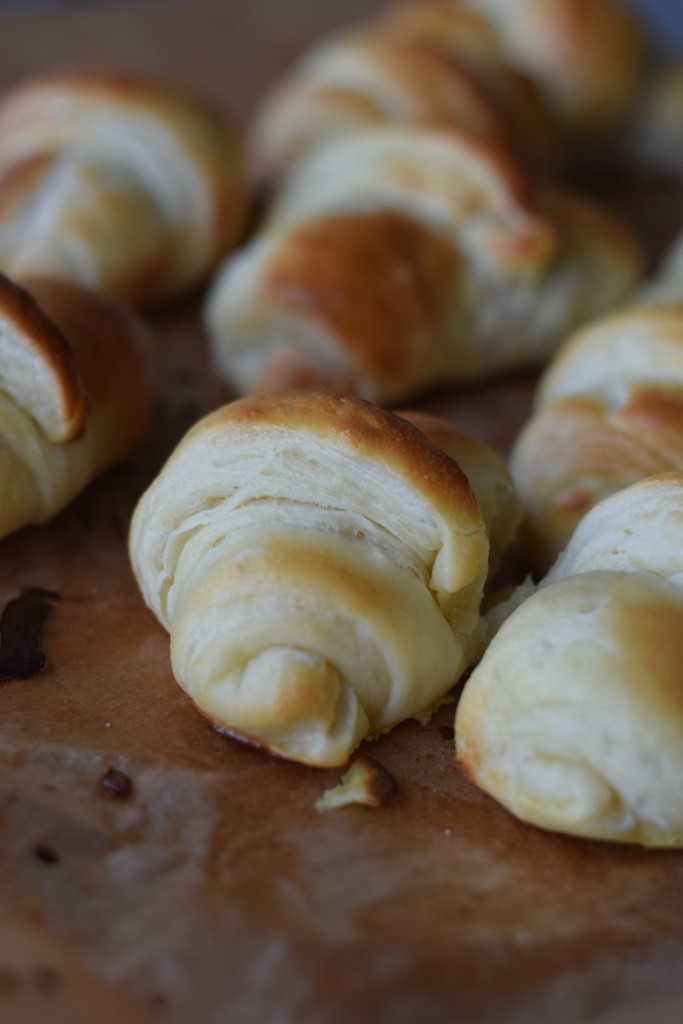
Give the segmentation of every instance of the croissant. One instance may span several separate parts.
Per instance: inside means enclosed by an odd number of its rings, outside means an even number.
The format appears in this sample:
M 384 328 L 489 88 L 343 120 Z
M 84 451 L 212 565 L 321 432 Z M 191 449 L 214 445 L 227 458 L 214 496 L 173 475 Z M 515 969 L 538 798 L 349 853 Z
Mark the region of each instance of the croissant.
M 540 96 L 528 80 L 499 62 L 482 58 L 463 40 L 464 54 L 453 54 L 438 37 L 424 39 L 383 24 L 376 28 L 372 24 L 315 46 L 266 97 L 252 124 L 249 140 L 249 162 L 255 179 L 270 185 L 318 147 L 340 136 L 391 125 L 438 125 L 466 131 L 472 137 L 508 146 L 532 165 L 544 168 L 553 165 L 558 134 Z
M 583 836 L 655 846 L 680 846 L 683 842 L 683 800 L 679 783 L 683 769 L 683 589 L 682 534 L 683 474 L 677 471 L 640 481 L 598 503 L 579 524 L 566 550 L 537 591 L 506 620 L 464 688 L 456 714 L 456 744 L 459 761 L 475 782 L 520 818 L 541 827 Z
M 546 569 L 565 545 L 582 516 L 600 499 L 643 477 L 683 467 L 683 305 L 679 307 L 635 307 L 601 319 L 570 338 L 547 369 L 538 388 L 534 413 L 516 440 L 509 464 L 525 514 L 525 539 L 536 569 Z
M 136 507 L 130 530 L 131 562 L 145 601 L 171 636 L 171 661 L 176 680 L 203 712 L 221 728 L 287 758 L 324 768 L 343 764 L 362 738 L 377 736 L 408 717 L 427 717 L 477 654 L 480 600 L 487 573 L 489 544 L 484 519 L 471 485 L 455 461 L 403 418 L 351 397 L 311 391 L 240 399 L 210 414 L 191 429 Z M 505 493 L 510 478 L 493 456 L 480 472 L 479 492 Z M 485 481 L 486 465 L 503 480 Z M 509 527 L 500 522 L 497 545 Z
M 581 128 L 609 125 L 623 118 L 636 96 L 644 74 L 646 50 L 644 35 L 635 17 L 616 0 L 476 0 L 445 0 L 445 5 L 459 12 L 463 8 L 486 20 L 496 31 L 502 52 L 512 65 L 531 77 L 552 104 L 555 111 L 568 123 Z
M 250 393 L 306 387 L 349 392 L 378 403 L 397 402 L 437 382 L 474 379 L 512 367 L 544 363 L 571 327 L 614 305 L 632 286 L 639 273 L 639 256 L 631 239 L 614 221 L 583 200 L 567 195 L 534 193 L 526 176 L 505 153 L 452 132 L 386 127 L 328 145 L 301 165 L 281 193 L 261 231 L 219 271 L 207 298 L 206 323 L 216 367 L 241 393 Z
M 223 125 L 200 104 L 164 86 L 139 78 L 97 74 L 61 73 L 33 79 L 7 93 L 0 105 L 0 269 L 12 278 L 36 276 L 63 279 L 117 296 L 131 303 L 151 303 L 168 297 L 202 279 L 237 239 L 245 214 L 245 188 L 236 147 Z
M 63 508 L 102 470 L 126 456 L 142 437 L 150 416 L 153 393 L 147 332 L 132 312 L 97 294 L 65 282 L 34 279 L 25 283 L 30 292 L 0 275 L 0 524 L 0 538 L 27 525 L 47 521 Z

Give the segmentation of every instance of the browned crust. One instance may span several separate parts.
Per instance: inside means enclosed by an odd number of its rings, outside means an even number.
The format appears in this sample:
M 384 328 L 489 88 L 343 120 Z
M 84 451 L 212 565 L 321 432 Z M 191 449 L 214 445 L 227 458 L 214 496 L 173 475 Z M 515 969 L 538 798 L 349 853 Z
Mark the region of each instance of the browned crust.
M 409 386 L 423 376 L 425 367 L 439 360 L 440 328 L 445 296 L 458 271 L 458 256 L 446 242 L 401 215 L 384 212 L 366 215 L 329 216 L 302 225 L 288 234 L 269 265 L 260 290 L 265 301 L 284 311 L 322 324 L 360 372 L 389 386 Z
M 131 309 L 109 297 L 69 282 L 37 278 L 25 282 L 45 314 L 64 331 L 71 343 L 92 415 L 86 425 L 98 431 L 98 449 L 97 466 L 101 469 L 124 458 L 140 440 L 149 424 L 155 390 L 150 336 L 145 324 Z
M 264 396 L 247 396 L 217 410 L 207 417 L 190 432 L 184 444 L 201 432 L 275 427 L 316 437 L 337 448 L 384 464 L 408 481 L 417 493 L 422 494 L 447 521 L 457 524 L 458 532 L 481 532 L 483 528 L 480 510 L 469 482 L 455 460 L 426 438 L 418 428 L 401 417 L 356 397 L 320 392 L 296 391 Z
M 75 353 L 67 337 L 28 291 L 0 274 L 0 316 L 20 334 L 23 343 L 44 365 L 51 377 L 56 408 L 59 412 L 60 420 L 49 440 L 62 443 L 74 440 L 83 432 L 87 415 L 87 400 Z

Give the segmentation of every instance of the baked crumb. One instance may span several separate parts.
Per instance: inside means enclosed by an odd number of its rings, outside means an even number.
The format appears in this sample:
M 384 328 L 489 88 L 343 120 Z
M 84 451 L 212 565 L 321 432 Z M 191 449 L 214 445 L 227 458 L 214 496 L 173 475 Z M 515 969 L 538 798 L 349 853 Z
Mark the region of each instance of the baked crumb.
M 383 765 L 369 756 L 361 755 L 353 763 L 337 785 L 325 791 L 315 804 L 317 810 L 322 811 L 334 809 L 351 804 L 358 804 L 374 808 L 383 807 L 391 801 L 398 791 L 398 785 L 395 779 Z

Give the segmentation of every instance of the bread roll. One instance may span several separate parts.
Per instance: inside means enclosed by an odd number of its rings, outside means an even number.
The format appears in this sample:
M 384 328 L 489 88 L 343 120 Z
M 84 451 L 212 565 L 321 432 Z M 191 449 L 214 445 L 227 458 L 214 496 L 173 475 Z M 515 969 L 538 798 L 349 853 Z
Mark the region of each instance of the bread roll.
M 149 421 L 153 394 L 147 332 L 134 315 L 106 298 L 68 283 L 36 279 L 26 282 L 26 290 L 0 276 L 0 435 L 0 538 L 26 525 L 48 521 L 77 495 L 103 469 L 125 457 L 139 441 Z
M 532 83 L 500 62 L 481 57 L 463 41 L 464 54 L 456 54 L 434 33 L 428 39 L 383 22 L 376 26 L 371 23 L 314 47 L 267 96 L 253 123 L 249 138 L 250 165 L 257 180 L 272 185 L 296 164 L 324 144 L 340 137 L 385 126 L 435 125 L 465 131 L 474 138 L 508 146 L 524 161 L 541 168 L 553 165 L 558 134 Z
M 239 400 L 207 416 L 188 433 L 139 503 L 131 525 L 130 548 L 134 571 L 147 604 L 170 633 L 174 676 L 198 706 L 219 727 L 290 759 L 323 767 L 342 765 L 362 738 L 376 736 L 407 718 L 429 716 L 475 655 L 476 634 L 489 550 L 484 519 L 469 483 L 457 464 L 407 421 L 350 397 L 303 392 Z
M 547 569 L 568 540 L 582 516 L 603 497 L 643 477 L 683 467 L 683 307 L 635 307 L 595 322 L 569 339 L 548 368 L 537 391 L 535 411 L 515 443 L 510 463 L 520 500 L 525 510 L 524 532 L 532 559 L 538 571 Z
M 520 817 L 538 826 L 574 834 L 652 846 L 675 846 L 683 844 L 683 803 L 679 782 L 683 761 L 683 594 L 682 527 L 683 474 L 675 472 L 639 482 L 596 505 L 578 527 L 566 551 L 538 590 L 507 619 L 466 685 L 456 714 L 456 743 L 459 760 L 475 782 Z
M 31 79 L 8 93 L 0 103 L 0 270 L 14 278 L 37 276 L 62 279 L 108 293 L 134 303 L 151 303 L 183 291 L 204 277 L 237 238 L 245 215 L 245 189 L 235 144 L 221 122 L 197 102 L 161 84 L 134 77 L 64 72 Z
M 400 401 L 436 382 L 475 379 L 510 367 L 544 363 L 570 327 L 615 304 L 632 286 L 639 272 L 639 258 L 632 240 L 615 222 L 591 205 L 572 196 L 537 194 L 521 169 L 502 152 L 451 132 L 406 128 L 376 130 L 327 146 L 300 167 L 283 190 L 263 228 L 244 249 L 224 264 L 212 287 L 205 311 L 216 367 L 242 394 L 305 387 L 349 392 L 378 403 Z

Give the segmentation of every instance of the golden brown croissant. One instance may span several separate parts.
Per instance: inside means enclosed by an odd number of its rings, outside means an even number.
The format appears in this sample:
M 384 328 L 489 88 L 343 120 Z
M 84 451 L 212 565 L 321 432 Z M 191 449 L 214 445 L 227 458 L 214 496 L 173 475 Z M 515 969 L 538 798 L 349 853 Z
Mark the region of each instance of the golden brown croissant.
M 546 569 L 566 543 L 581 517 L 601 498 L 645 476 L 683 467 L 683 306 L 677 307 L 635 307 L 595 322 L 568 340 L 548 368 L 537 391 L 535 412 L 515 442 L 510 464 L 520 499 L 526 512 L 525 533 L 533 562 L 538 569 Z
M 459 12 L 462 7 L 487 20 L 496 31 L 501 49 L 509 61 L 532 78 L 564 119 L 579 126 L 609 124 L 625 116 L 636 94 L 643 77 L 645 50 L 644 35 L 634 17 L 616 0 L 469 0 L 446 0 L 446 4 Z
M 11 277 L 41 276 L 68 280 L 137 303 L 158 301 L 190 286 L 206 275 L 236 239 L 244 219 L 245 195 L 240 164 L 233 141 L 218 119 L 196 102 L 164 86 L 139 78 L 97 74 L 61 73 L 33 79 L 9 92 L 0 103 L 0 269 Z
M 566 550 L 535 594 L 518 607 L 503 625 L 465 687 L 456 713 L 456 744 L 459 760 L 473 780 L 518 816 L 538 826 L 584 836 L 656 846 L 683 845 L 683 799 L 679 782 L 683 768 L 683 597 L 683 474 L 678 472 L 642 480 L 595 505 L 578 526 Z
M 322 42 L 303 57 L 267 97 L 254 122 L 251 138 L 251 164 L 258 178 L 271 181 L 321 144 L 339 135 L 387 124 L 437 124 L 463 130 L 481 139 L 509 144 L 519 157 L 540 169 L 554 168 L 565 143 L 566 127 L 610 125 L 625 114 L 642 78 L 644 41 L 635 20 L 612 0 L 425 0 L 395 5 L 343 35 Z
M 294 392 L 275 396 L 244 398 L 212 413 L 189 432 L 139 503 L 131 525 L 130 546 L 133 568 L 147 604 L 171 634 L 171 658 L 176 679 L 204 713 L 222 728 L 286 757 L 317 766 L 341 765 L 364 737 L 379 735 L 404 719 L 429 715 L 477 653 L 480 600 L 487 572 L 489 546 L 484 518 L 469 482 L 456 463 L 410 422 L 351 397 L 311 392 Z M 491 473 L 504 479 L 477 483 L 481 493 L 505 492 L 510 480 L 496 459 L 486 459 Z M 445 425 L 437 431 L 456 443 Z M 508 527 L 499 523 L 499 542 Z
M 301 165 L 281 193 L 260 233 L 220 270 L 208 300 L 206 320 L 218 369 L 243 393 L 310 387 L 350 392 L 379 403 L 400 400 L 438 381 L 473 379 L 511 367 L 545 362 L 570 327 L 617 303 L 638 276 L 639 259 L 632 240 L 608 217 L 577 197 L 535 193 L 525 175 L 504 152 L 451 132 L 387 127 L 330 144 Z
M 313 49 L 267 97 L 253 123 L 250 138 L 250 163 L 256 179 L 270 183 L 322 144 L 341 136 L 388 125 L 437 125 L 466 131 L 474 138 L 507 145 L 532 164 L 543 167 L 553 164 L 558 135 L 540 97 L 528 80 L 499 62 L 479 58 L 474 47 L 464 45 L 467 52 L 456 56 L 436 38 L 423 39 L 380 23 L 325 42 Z
M 147 333 L 134 314 L 97 294 L 64 282 L 35 279 L 25 282 L 28 291 L 0 276 L 0 538 L 32 523 L 41 523 L 53 517 L 101 471 L 126 456 L 139 441 L 150 417 L 152 394 Z

